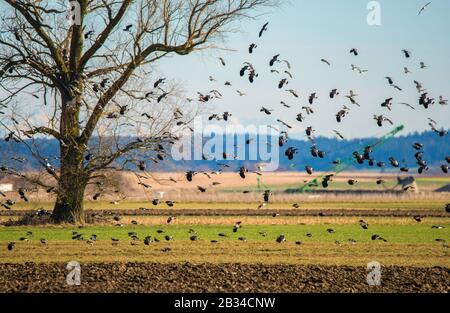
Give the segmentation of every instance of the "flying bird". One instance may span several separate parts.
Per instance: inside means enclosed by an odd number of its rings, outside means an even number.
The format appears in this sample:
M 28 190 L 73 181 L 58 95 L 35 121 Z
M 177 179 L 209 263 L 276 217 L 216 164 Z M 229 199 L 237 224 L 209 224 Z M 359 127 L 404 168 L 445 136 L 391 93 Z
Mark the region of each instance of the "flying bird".
M 321 59 L 321 63 L 322 62 L 328 65 L 329 66 L 331 66 L 331 63 L 327 60 L 325 59 Z
M 316 98 L 317 99 L 319 98 L 316 96 L 316 92 L 315 92 L 313 93 L 309 96 L 309 97 L 308 101 L 311 106 Z
M 404 105 L 414 110 L 416 110 L 413 106 L 407 103 L 401 102 L 403 103 L 398 103 Z
M 382 115 L 374 115 L 374 119 L 377 121 L 377 125 L 380 127 L 384 126 L 383 125 L 383 122 L 387 121 L 388 122 L 392 125 L 393 125 L 392 119 L 391 121 L 389 118 L 385 117 Z
M 352 71 L 356 71 L 360 74 L 364 74 L 368 72 L 368 70 L 361 69 L 360 67 L 356 66 L 353 64 L 351 64 L 352 70 Z
M 268 30 L 269 21 L 268 23 L 267 21 L 267 24 L 266 22 L 260 30 L 259 33 L 259 37 L 262 37 L 263 33 Z
M 340 139 L 345 140 L 345 138 L 339 131 L 335 130 L 332 131 L 340 138 Z
M 418 14 L 418 16 L 422 14 L 425 10 L 432 2 L 431 0 L 430 2 L 429 2 L 421 8 Z
M 354 56 L 358 56 L 359 53 L 357 49 L 356 48 L 352 48 L 350 51 L 350 53 L 356 55 Z
M 284 62 L 289 70 L 291 69 L 291 65 L 289 61 L 287 60 L 282 60 L 282 62 Z
M 339 91 L 338 93 L 337 89 L 333 89 L 330 93 L 330 95 L 329 95 L 331 99 L 335 98 L 338 94 L 339 96 Z
M 129 32 L 133 26 L 132 24 L 130 24 L 126 25 L 126 27 L 122 30 L 125 31 Z
M 442 105 L 448 105 L 448 101 L 447 99 L 443 99 L 445 98 L 441 95 L 440 97 L 439 95 L 439 104 Z
M 411 52 L 405 49 L 402 50 L 402 51 L 404 54 L 406 58 L 410 58 L 411 56 Z
M 279 62 L 278 58 L 279 58 L 280 55 L 278 54 L 274 56 L 273 56 L 269 63 L 269 64 L 271 67 L 276 63 L 274 62 Z
M 292 94 L 295 98 L 299 98 L 299 95 L 297 91 L 292 89 L 291 89 L 287 90 L 287 91 Z
M 273 110 L 265 108 L 266 107 L 262 107 L 260 110 L 260 112 L 264 112 L 266 115 L 270 115 L 273 113 L 271 113 Z

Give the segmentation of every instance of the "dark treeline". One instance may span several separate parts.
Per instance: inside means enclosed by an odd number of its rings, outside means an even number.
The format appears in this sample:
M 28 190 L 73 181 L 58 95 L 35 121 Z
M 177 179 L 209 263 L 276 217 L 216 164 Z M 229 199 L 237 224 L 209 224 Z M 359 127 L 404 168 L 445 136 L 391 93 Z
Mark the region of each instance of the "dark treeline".
M 280 159 L 279 171 L 303 171 L 305 165 L 311 165 L 315 170 L 326 171 L 333 169 L 332 162 L 337 159 L 344 160 L 350 159 L 354 151 L 361 151 L 366 146 L 371 145 L 379 140 L 375 138 L 371 138 L 348 140 L 341 140 L 329 138 L 319 137 L 315 139 L 317 148 L 326 152 L 325 162 L 321 159 L 313 158 L 310 152 L 312 144 L 308 141 L 290 139 L 280 151 L 279 161 Z M 389 163 L 388 159 L 392 156 L 399 161 L 401 165 L 413 169 L 417 167 L 415 163 L 413 144 L 419 142 L 424 144 L 424 158 L 432 169 L 436 168 L 445 163 L 445 157 L 450 155 L 450 141 L 447 136 L 439 137 L 435 132 L 425 132 L 412 134 L 405 136 L 396 137 L 386 141 L 371 154 L 375 160 Z M 175 161 L 171 158 L 169 147 L 165 160 L 157 163 L 150 160 L 147 163 L 149 171 L 161 171 L 214 170 L 218 169 L 218 163 L 230 165 L 229 170 L 236 170 L 242 165 L 252 170 L 262 160 L 249 161 L 233 160 L 233 151 L 227 151 L 229 154 L 226 160 L 189 160 Z M 24 144 L 0 141 L 0 165 L 13 167 L 19 170 L 34 170 L 39 169 L 39 164 L 31 155 L 29 150 Z M 48 158 L 48 162 L 58 169 L 59 163 L 55 156 L 59 156 L 59 146 L 56 140 L 41 138 L 34 141 L 39 147 L 42 156 Z M 299 149 L 292 162 L 283 153 L 289 146 Z M 371 169 L 367 164 L 361 165 L 351 164 L 348 170 Z M 388 164 L 386 170 L 392 169 Z M 235 137 L 236 143 L 239 139 Z M 245 148 L 239 145 L 240 149 Z M 130 164 L 128 168 L 134 166 Z M 267 141 L 263 138 L 262 142 Z M 209 139 L 205 138 L 203 142 Z M 226 145 L 224 142 L 224 151 Z

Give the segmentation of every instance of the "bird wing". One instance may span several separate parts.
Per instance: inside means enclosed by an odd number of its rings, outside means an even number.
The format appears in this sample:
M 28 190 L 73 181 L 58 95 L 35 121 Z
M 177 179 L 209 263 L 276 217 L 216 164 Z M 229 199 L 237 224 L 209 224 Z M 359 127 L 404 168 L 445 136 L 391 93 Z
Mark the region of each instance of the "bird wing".
M 291 65 L 289 61 L 287 60 L 283 60 L 283 62 L 285 62 L 289 70 L 290 68 L 291 70 Z

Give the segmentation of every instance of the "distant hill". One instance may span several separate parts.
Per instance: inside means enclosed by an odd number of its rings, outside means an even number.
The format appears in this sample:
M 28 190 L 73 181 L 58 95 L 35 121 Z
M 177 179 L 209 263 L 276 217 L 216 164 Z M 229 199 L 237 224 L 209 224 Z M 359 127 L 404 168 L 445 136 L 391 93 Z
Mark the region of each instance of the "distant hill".
M 327 156 L 323 159 L 313 158 L 310 153 L 311 145 L 309 141 L 290 139 L 280 151 L 280 171 L 303 171 L 305 165 L 311 165 L 315 170 L 326 171 L 332 169 L 332 161 L 338 159 L 345 160 L 352 156 L 353 151 L 361 151 L 364 147 L 377 142 L 378 138 L 371 138 L 348 140 L 342 140 L 318 137 L 315 141 L 318 149 L 325 151 Z M 424 143 L 424 158 L 430 166 L 438 167 L 443 164 L 446 156 L 450 155 L 450 144 L 449 135 L 442 137 L 433 132 L 423 132 L 393 138 L 377 148 L 372 155 L 377 160 L 387 162 L 391 155 L 408 167 L 412 168 L 416 167 L 412 145 L 417 142 Z M 171 157 L 167 157 L 165 161 L 157 164 L 150 161 L 148 163 L 151 171 L 158 172 L 166 171 L 207 170 L 217 169 L 217 163 L 230 165 L 229 170 L 235 170 L 241 166 L 252 168 L 262 160 L 242 161 L 227 160 L 213 161 L 209 160 L 185 161 L 174 161 Z M 16 168 L 32 170 L 37 169 L 39 165 L 34 161 L 25 145 L 0 141 L 0 165 L 9 165 L 13 164 Z M 58 163 L 54 158 L 58 153 L 59 149 L 58 144 L 55 140 L 41 138 L 36 140 L 42 155 L 49 158 L 51 163 L 57 168 Z M 289 161 L 283 152 L 289 147 L 297 148 L 298 152 L 293 160 Z M 369 169 L 368 164 L 360 165 L 354 164 L 347 170 Z M 22 163 L 10 159 L 15 156 L 20 156 L 30 160 Z M 235 139 L 246 139 L 241 137 Z

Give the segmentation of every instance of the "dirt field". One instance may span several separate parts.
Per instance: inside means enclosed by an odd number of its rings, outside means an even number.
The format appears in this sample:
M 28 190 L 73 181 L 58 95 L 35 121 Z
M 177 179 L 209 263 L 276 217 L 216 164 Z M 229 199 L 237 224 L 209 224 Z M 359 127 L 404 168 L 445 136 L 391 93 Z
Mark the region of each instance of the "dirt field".
M 271 218 L 275 213 L 279 217 L 353 217 L 357 216 L 376 217 L 412 217 L 416 216 L 427 217 L 437 217 L 448 218 L 449 214 L 442 210 L 391 210 L 387 209 L 383 210 L 376 209 L 356 210 L 351 209 L 341 210 L 319 210 L 315 209 L 303 210 L 298 209 L 294 210 L 275 209 L 271 210 L 261 210 L 239 209 L 232 210 L 226 209 L 188 209 L 164 210 L 160 209 L 142 210 L 106 210 L 86 211 L 87 216 L 93 216 L 97 223 L 113 222 L 112 217 L 119 215 L 123 217 L 130 217 L 125 221 L 129 223 L 134 220 L 144 217 L 165 216 L 169 215 L 178 217 L 182 216 L 189 217 L 241 217 L 245 216 L 252 217 L 260 217 Z M 27 214 L 34 214 L 36 211 L 27 211 L 0 211 L 0 222 L 5 222 L 16 219 Z
M 382 268 L 382 285 L 378 287 L 370 287 L 366 281 L 367 270 L 362 267 L 291 266 L 285 265 L 253 265 L 231 264 L 213 265 L 133 263 L 87 264 L 81 265 L 81 286 L 67 286 L 65 264 L 28 264 L 0 264 L 0 292 L 162 292 L 276 292 L 306 292 L 310 293 L 323 292 L 420 292 L 441 293 L 450 291 L 449 279 L 449 268 L 434 268 L 390 267 Z

